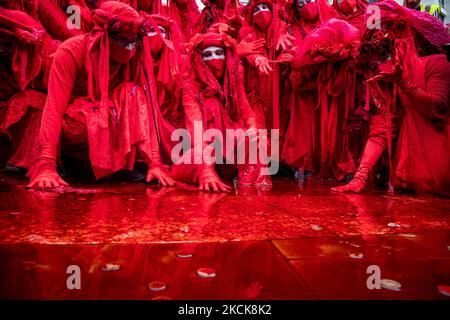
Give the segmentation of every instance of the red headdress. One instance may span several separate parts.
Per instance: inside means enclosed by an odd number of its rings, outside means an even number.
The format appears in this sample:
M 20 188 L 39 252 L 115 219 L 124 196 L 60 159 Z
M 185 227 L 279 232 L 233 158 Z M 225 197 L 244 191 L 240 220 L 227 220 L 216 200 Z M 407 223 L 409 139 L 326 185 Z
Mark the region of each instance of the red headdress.
M 188 76 L 194 77 L 204 85 L 203 93 L 210 96 L 217 95 L 223 102 L 232 120 L 237 121 L 242 115 L 239 114 L 240 104 L 245 97 L 239 96 L 245 92 L 238 89 L 243 85 L 240 75 L 240 65 L 239 58 L 236 52 L 236 41 L 226 34 L 210 33 L 196 35 L 191 41 L 188 55 L 190 64 L 191 72 Z M 202 56 L 202 50 L 210 46 L 217 46 L 225 49 L 225 62 L 226 68 L 222 86 L 203 61 Z
M 450 37 L 444 24 L 439 20 L 433 16 L 425 12 L 422 12 L 404 7 L 393 0 L 387 0 L 377 4 L 381 11 L 381 29 L 389 29 L 389 31 L 393 32 L 396 38 L 404 39 L 409 38 L 419 41 L 424 40 L 421 44 L 433 47 L 435 50 L 439 51 L 441 47 L 449 43 L 450 41 Z M 366 28 L 364 37 L 366 37 L 374 31 L 368 28 Z M 368 12 L 366 19 L 370 19 L 370 16 Z
M 137 12 L 132 8 L 124 3 L 113 1 L 108 1 L 101 4 L 100 8 L 92 11 L 92 20 L 95 26 L 88 35 L 88 49 L 86 61 L 86 69 L 88 76 L 88 94 L 90 99 L 94 101 L 100 99 L 102 107 L 108 101 L 109 79 L 109 35 L 116 34 L 120 34 L 122 38 L 131 37 L 135 37 L 144 33 L 143 24 L 143 20 Z
M 319 24 L 323 23 L 332 18 L 336 18 L 339 16 L 335 9 L 329 4 L 327 0 L 315 0 L 318 8 L 318 20 Z M 286 14 L 288 17 L 289 23 L 303 24 L 304 22 L 299 16 L 298 11 L 296 7 L 296 1 L 294 0 L 290 5 L 286 7 Z
M 179 68 L 181 64 L 181 51 L 180 44 L 182 43 L 181 34 L 178 26 L 173 20 L 166 16 L 157 14 L 149 15 L 144 12 L 139 13 L 146 19 L 145 26 L 147 30 L 153 29 L 162 40 L 164 44 L 160 58 L 158 74 L 155 80 L 159 83 L 159 87 L 166 89 L 172 89 L 176 82 L 179 72 Z M 150 45 L 148 41 L 144 41 L 144 53 L 151 62 L 152 60 L 152 70 L 153 68 L 153 59 L 150 53 Z M 166 37 L 163 36 L 158 26 L 163 27 L 166 31 Z M 159 95 L 162 100 L 165 97 Z
M 269 0 L 252 0 L 246 7 L 244 16 L 246 24 L 250 25 L 252 24 L 253 12 L 254 9 L 257 5 L 262 4 L 267 4 L 269 7 L 272 13 L 273 13 L 273 1 Z

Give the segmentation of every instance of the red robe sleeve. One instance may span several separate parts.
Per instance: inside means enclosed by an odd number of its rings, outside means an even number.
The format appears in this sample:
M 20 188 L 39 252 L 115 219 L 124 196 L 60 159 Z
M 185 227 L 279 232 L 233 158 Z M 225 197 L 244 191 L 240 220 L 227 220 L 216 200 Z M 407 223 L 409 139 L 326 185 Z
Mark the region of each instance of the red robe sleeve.
M 78 36 L 67 41 L 60 46 L 55 54 L 52 66 L 50 73 L 47 98 L 42 117 L 39 138 L 39 148 L 40 150 L 38 173 L 43 170 L 55 170 L 64 112 L 67 108 L 77 74 L 84 62 L 84 53 L 86 49 L 85 36 Z
M 404 106 L 413 108 L 427 118 L 434 120 L 444 120 L 447 118 L 449 109 L 450 75 L 450 65 L 445 55 L 433 55 L 425 58 L 426 62 L 424 67 L 420 76 L 425 78 L 425 88 L 421 88 L 410 79 L 405 79 L 400 82 L 399 85 L 401 92 L 409 101 Z

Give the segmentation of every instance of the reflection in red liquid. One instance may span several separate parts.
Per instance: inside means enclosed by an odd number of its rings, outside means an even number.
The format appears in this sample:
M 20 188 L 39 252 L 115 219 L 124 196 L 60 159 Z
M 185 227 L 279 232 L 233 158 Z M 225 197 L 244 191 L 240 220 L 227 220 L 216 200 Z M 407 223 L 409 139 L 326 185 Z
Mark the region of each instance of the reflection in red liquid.
M 297 182 L 285 180 L 275 181 L 272 189 L 240 188 L 229 194 L 205 193 L 182 187 L 166 189 L 140 184 L 127 183 L 86 185 L 74 184 L 77 188 L 56 192 L 25 191 L 26 180 L 15 176 L 0 174 L 0 284 L 0 298 L 75 299 L 151 299 L 159 297 L 178 299 L 371 299 L 448 298 L 439 292 L 438 287 L 450 284 L 450 258 L 448 248 L 450 244 L 450 200 L 432 197 L 391 195 L 375 191 L 362 194 L 338 194 L 330 192 L 327 183 L 313 183 L 299 186 Z M 380 265 L 383 277 L 399 281 L 403 287 L 400 292 L 366 289 L 366 267 L 372 264 Z M 68 290 L 66 286 L 66 269 L 71 264 L 80 265 L 82 273 L 82 290 Z M 196 271 L 205 267 L 213 268 L 218 274 L 215 278 L 204 279 L 197 276 Z M 150 291 L 148 284 L 159 280 L 167 285 L 163 291 Z M 117 271 L 101 271 L 106 264 L 121 266 Z

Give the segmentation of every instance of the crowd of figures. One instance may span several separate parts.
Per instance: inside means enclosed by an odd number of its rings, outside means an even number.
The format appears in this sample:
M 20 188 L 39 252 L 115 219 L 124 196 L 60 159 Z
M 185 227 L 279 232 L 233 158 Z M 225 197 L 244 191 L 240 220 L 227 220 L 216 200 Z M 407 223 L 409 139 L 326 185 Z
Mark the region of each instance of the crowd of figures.
M 239 144 L 261 138 L 259 129 L 277 129 L 280 137 L 279 160 L 284 167 L 291 168 L 298 179 L 333 179 L 336 183 L 335 191 L 361 192 L 367 184 L 379 184 L 395 191 L 450 195 L 449 117 L 450 89 L 450 65 L 443 49 L 450 41 L 448 30 L 443 23 L 428 13 L 402 6 L 392 0 L 369 4 L 364 0 L 336 0 L 331 4 L 326 0 L 253 0 L 245 4 L 232 0 L 203 0 L 204 8 L 200 11 L 195 0 L 132 0 L 128 1 L 50 0 L 0 0 L 0 164 L 26 169 L 30 188 L 54 188 L 68 185 L 61 176 L 88 175 L 101 179 L 123 171 L 144 170 L 148 182 L 156 180 L 163 186 L 172 186 L 179 182 L 197 185 L 201 190 L 226 191 L 230 188 L 221 179 L 233 175 L 238 183 L 244 185 L 271 185 L 271 177 L 263 172 L 268 165 L 259 160 L 251 163 L 249 152 L 244 153 L 245 161 L 236 165 L 219 164 L 214 156 L 200 162 L 192 161 L 198 149 L 203 150 L 209 145 L 205 140 L 193 141 L 174 164 L 172 152 L 176 142 L 171 137 L 175 129 L 184 128 L 194 137 L 197 123 L 201 123 L 200 130 L 216 129 L 226 137 L 230 129 L 246 131 Z M 235 158 L 234 149 L 224 151 L 225 158 Z

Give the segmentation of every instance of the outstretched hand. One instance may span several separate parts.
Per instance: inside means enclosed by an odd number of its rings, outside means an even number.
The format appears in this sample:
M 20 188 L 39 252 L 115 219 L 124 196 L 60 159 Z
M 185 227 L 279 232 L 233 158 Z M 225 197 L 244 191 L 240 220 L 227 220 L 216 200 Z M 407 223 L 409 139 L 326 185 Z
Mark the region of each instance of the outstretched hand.
M 263 56 L 260 56 L 255 59 L 255 64 L 259 71 L 264 74 L 269 75 L 269 73 L 273 71 L 273 70 L 268 59 L 267 58 Z
M 282 29 L 276 47 L 277 52 L 280 48 L 282 48 L 284 52 L 285 51 L 289 49 L 293 46 L 293 42 L 297 39 L 296 38 L 288 33 L 288 29 L 289 25 L 287 25 Z
M 239 56 L 241 58 L 249 55 L 261 53 L 266 43 L 265 39 L 261 38 L 253 41 L 252 38 L 252 34 L 248 34 L 242 41 L 237 44 L 236 49 Z
M 62 179 L 56 172 L 50 171 L 44 171 L 39 174 L 31 180 L 30 184 L 27 185 L 26 188 L 31 189 L 41 189 L 52 188 L 68 186 L 69 184 Z

